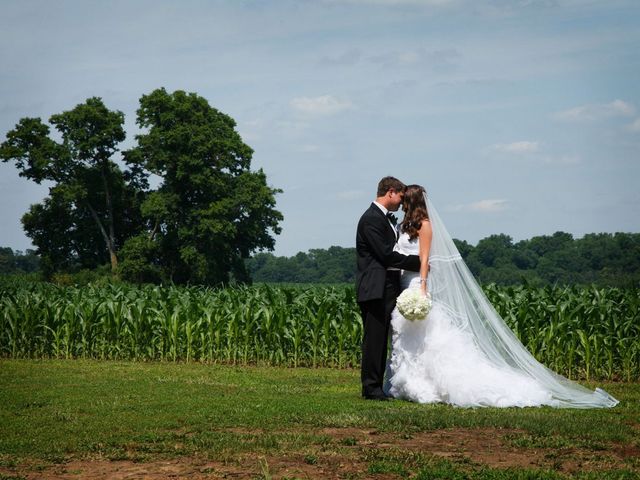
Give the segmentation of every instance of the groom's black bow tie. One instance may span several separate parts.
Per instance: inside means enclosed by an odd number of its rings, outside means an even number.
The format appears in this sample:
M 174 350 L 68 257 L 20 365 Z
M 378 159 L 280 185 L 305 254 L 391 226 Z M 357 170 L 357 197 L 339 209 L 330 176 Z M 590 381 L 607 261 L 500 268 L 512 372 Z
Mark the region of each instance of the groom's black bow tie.
M 395 226 L 397 223 L 397 219 L 391 212 L 387 212 L 386 215 L 390 222 Z

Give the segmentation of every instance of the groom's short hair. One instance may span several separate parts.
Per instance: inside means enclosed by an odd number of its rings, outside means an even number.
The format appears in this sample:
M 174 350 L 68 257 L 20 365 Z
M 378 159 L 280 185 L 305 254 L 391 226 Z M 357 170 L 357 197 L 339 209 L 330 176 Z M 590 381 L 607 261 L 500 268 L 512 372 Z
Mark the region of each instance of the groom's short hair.
M 381 197 L 385 195 L 389 190 L 393 190 L 396 192 L 402 192 L 406 189 L 406 185 L 396 178 L 391 176 L 383 177 L 378 184 L 377 193 L 377 197 Z

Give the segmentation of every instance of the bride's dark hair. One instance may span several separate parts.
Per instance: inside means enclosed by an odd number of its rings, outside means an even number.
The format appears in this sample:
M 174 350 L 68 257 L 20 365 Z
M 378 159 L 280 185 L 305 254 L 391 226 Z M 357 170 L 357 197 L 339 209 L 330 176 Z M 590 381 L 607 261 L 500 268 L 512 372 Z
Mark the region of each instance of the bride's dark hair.
M 422 221 L 430 219 L 429 217 L 425 201 L 425 189 L 421 186 L 416 184 L 407 186 L 404 192 L 404 196 L 402 206 L 405 213 L 404 218 L 401 224 L 401 231 L 408 234 L 410 239 L 414 239 L 418 237 L 418 231 L 421 227 Z

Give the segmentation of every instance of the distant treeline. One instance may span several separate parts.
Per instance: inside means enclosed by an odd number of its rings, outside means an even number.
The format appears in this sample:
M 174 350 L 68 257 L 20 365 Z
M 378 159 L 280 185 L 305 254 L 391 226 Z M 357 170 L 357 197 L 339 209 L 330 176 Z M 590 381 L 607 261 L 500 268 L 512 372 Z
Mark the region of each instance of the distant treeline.
M 8 247 L 0 247 L 0 274 L 29 273 L 38 271 L 39 267 L 39 258 L 34 250 L 28 249 L 24 253 L 19 250 L 14 251 L 14 250 Z
M 640 233 L 588 234 L 581 238 L 575 238 L 569 233 L 558 232 L 548 236 L 539 236 L 513 243 L 512 238 L 505 234 L 492 235 L 481 240 L 474 246 L 465 241 L 453 240 L 474 276 L 483 284 L 512 285 L 526 283 L 535 286 L 574 284 L 594 284 L 602 286 L 640 287 Z M 355 282 L 356 258 L 355 248 L 333 246 L 327 249 L 311 249 L 307 253 L 301 252 L 291 257 L 276 256 L 270 253 L 259 253 L 246 260 L 246 266 L 253 282 L 276 283 L 351 283 Z M 30 273 L 39 271 L 39 258 L 34 250 L 18 251 L 0 247 L 0 274 Z M 85 275 L 90 281 L 96 275 L 86 271 Z
M 345 248 L 337 246 L 333 246 L 328 249 L 312 249 L 307 253 L 300 252 L 292 257 L 284 257 L 276 256 L 270 253 L 258 253 L 246 261 L 248 271 L 254 282 L 277 283 L 350 283 L 355 282 L 356 257 L 355 248 Z
M 640 233 L 608 233 L 588 234 L 581 238 L 575 238 L 569 233 L 557 232 L 552 235 L 538 236 L 514 243 L 511 237 L 504 234 L 492 235 L 481 240 L 474 246 L 465 241 L 454 240 L 465 261 L 481 284 L 515 285 L 525 282 L 531 285 L 540 286 L 559 284 L 595 284 L 605 286 L 640 287 Z M 255 282 L 329 283 L 355 282 L 355 249 L 333 246 L 328 249 L 313 249 L 306 253 L 300 252 L 292 257 L 279 257 L 269 253 L 259 253 L 246 261 L 249 273 Z

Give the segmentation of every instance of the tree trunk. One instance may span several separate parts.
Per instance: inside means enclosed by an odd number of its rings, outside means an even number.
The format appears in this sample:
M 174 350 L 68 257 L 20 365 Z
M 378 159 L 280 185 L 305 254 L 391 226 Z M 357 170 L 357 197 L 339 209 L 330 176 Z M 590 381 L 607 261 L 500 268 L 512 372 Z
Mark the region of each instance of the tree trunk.
M 157 220 L 151 233 L 150 232 L 149 240 L 153 241 L 159 227 L 160 222 L 158 221 Z
M 94 219 L 100 230 L 110 255 L 112 273 L 115 273 L 117 271 L 118 261 L 116 253 L 114 244 L 109 237 L 105 229 L 96 212 L 89 202 L 86 203 Z
M 113 247 L 113 244 L 112 247 L 109 249 L 110 255 L 111 266 L 112 274 L 116 274 L 117 273 L 118 261 L 115 250 Z
M 105 193 L 109 224 L 109 232 L 107 246 L 109 250 L 112 270 L 112 274 L 115 274 L 117 270 L 118 262 L 115 250 L 115 239 L 114 226 L 112 202 L 109 187 L 106 176 L 107 161 L 103 161 L 101 171 L 101 175 L 103 182 Z

